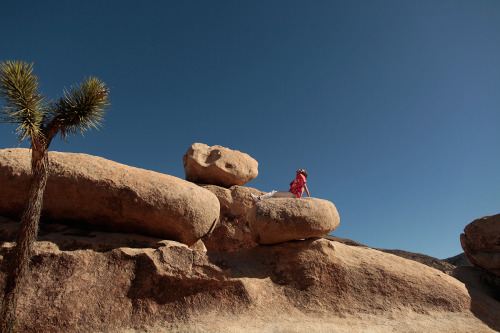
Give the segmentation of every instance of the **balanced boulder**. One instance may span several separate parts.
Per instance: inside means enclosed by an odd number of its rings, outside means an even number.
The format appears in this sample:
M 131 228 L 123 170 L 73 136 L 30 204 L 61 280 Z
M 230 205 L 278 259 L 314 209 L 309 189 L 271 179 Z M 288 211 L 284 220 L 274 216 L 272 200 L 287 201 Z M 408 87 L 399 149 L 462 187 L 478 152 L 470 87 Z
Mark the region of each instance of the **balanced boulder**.
M 209 232 L 218 220 L 220 207 L 217 197 L 209 191 L 179 178 L 121 164 L 99 157 L 82 154 L 49 152 L 50 172 L 46 188 L 41 219 L 55 221 L 64 221 L 112 230 L 134 232 L 179 241 L 188 245 L 192 245 Z M 5 149 L 0 151 L 0 183 L 2 187 L 0 194 L 0 215 L 16 218 L 20 217 L 30 181 L 30 149 Z
M 249 223 L 252 239 L 259 244 L 274 244 L 287 241 L 317 237 L 327 234 L 336 229 L 339 225 L 340 218 L 336 208 L 330 201 L 314 198 L 272 198 L 258 202 L 250 212 Z
M 247 154 L 234 150 L 220 146 L 214 146 L 210 147 L 202 143 L 194 143 L 188 150 L 183 158 L 183 163 L 186 176 L 186 180 L 197 183 L 217 185 L 225 187 L 229 187 L 235 185 L 244 185 L 258 176 L 258 162 Z
M 500 214 L 496 215 L 488 216 L 478 219 L 465 226 L 464 233 L 460 235 L 460 239 L 462 247 L 467 257 L 473 264 L 486 270 L 496 275 L 500 275 Z

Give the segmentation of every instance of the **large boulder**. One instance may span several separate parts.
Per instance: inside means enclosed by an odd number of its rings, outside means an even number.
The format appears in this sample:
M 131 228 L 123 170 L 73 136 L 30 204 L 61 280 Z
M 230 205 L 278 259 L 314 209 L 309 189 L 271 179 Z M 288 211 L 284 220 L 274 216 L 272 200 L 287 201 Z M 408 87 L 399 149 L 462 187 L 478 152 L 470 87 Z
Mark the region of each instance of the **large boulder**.
M 500 328 L 500 303 L 468 289 L 459 281 L 439 271 L 418 263 L 368 248 L 350 246 L 325 239 L 316 239 L 265 246 L 229 253 L 206 253 L 194 250 L 178 242 L 139 239 L 137 246 L 132 246 L 132 235 L 124 235 L 124 241 L 119 243 L 119 235 L 110 236 L 103 232 L 91 232 L 92 237 L 85 237 L 86 231 L 62 230 L 47 234 L 46 230 L 34 246 L 32 265 L 18 302 L 17 325 L 18 332 L 110 332 L 353 332 L 493 332 Z M 13 244 L 0 238 L 0 292 Z M 113 239 L 108 246 L 103 242 Z M 152 247 L 144 247 L 149 241 Z
M 179 241 L 188 245 L 192 245 L 208 233 L 218 220 L 220 207 L 217 197 L 209 191 L 187 181 L 171 176 L 124 165 L 99 157 L 81 154 L 49 152 L 50 172 L 46 188 L 42 213 L 42 219 L 46 220 L 72 222 L 99 228 L 104 228 L 116 231 L 127 231 Z M 30 151 L 26 149 L 0 149 L 0 183 L 2 187 L 0 194 L 0 215 L 18 218 L 21 214 L 30 179 Z
M 286 241 L 311 238 L 325 235 L 336 229 L 339 225 L 340 219 L 336 207 L 330 201 L 314 198 L 271 198 L 259 202 L 255 205 L 250 214 L 249 223 L 252 239 L 259 244 L 274 244 Z
M 219 200 L 220 204 L 220 218 L 215 228 L 203 241 L 209 251 L 220 252 L 232 252 L 251 248 L 257 246 L 256 242 L 252 240 L 249 225 L 249 213 L 255 204 L 254 200 L 252 199 L 251 194 L 260 195 L 265 193 L 249 187 L 233 186 L 228 189 L 223 187 L 212 185 L 201 185 L 206 189 L 215 194 Z
M 234 185 L 244 185 L 258 176 L 258 162 L 247 154 L 217 145 L 211 147 L 202 143 L 194 143 L 188 150 L 183 158 L 183 163 L 186 176 L 186 180 L 198 183 L 218 185 L 225 187 L 230 187 Z
M 500 275 L 500 214 L 483 217 L 472 222 L 465 227 L 464 232 L 460 236 L 461 245 L 467 257 L 473 264 L 486 270 L 496 275 Z

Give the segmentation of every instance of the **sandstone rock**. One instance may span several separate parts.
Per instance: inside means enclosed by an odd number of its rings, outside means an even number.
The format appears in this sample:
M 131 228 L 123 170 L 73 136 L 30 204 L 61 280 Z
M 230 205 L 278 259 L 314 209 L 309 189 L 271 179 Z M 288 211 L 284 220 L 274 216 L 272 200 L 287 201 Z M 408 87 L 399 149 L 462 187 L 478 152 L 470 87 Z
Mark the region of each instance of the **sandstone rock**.
M 464 230 L 464 233 L 460 235 L 460 239 L 462 247 L 467 257 L 473 264 L 499 276 L 500 276 L 500 214 L 497 215 L 484 217 L 476 220 L 467 225 Z
M 467 258 L 467 257 L 464 252 L 461 253 L 455 256 L 449 258 L 443 259 L 443 261 L 453 265 L 456 266 L 473 266 L 473 264 Z
M 455 266 L 444 261 L 427 255 L 400 250 L 390 249 L 385 249 L 377 248 L 377 250 L 392 254 L 411 260 L 419 262 L 428 266 L 434 268 L 447 274 L 451 274 L 455 267 Z
M 4 217 L 0 215 L 0 241 L 6 241 L 11 242 L 15 241 L 16 237 L 19 227 L 20 223 Z
M 203 241 L 201 239 L 197 241 L 197 242 L 190 246 L 190 250 L 191 249 L 195 251 L 206 253 L 207 251 L 207 249 Z
M 110 251 L 116 248 L 124 247 L 137 248 L 158 248 L 165 245 L 163 242 L 169 242 L 169 241 L 158 238 L 131 233 L 124 233 L 102 232 L 78 228 L 66 225 L 41 223 L 39 227 L 39 232 L 37 238 L 38 241 L 48 242 L 56 244 L 58 248 L 63 251 L 86 250 L 92 250 L 98 252 L 103 252 Z M 0 218 L 0 241 L 15 242 L 20 223 L 16 221 L 4 218 Z
M 474 289 L 496 300 L 496 301 L 500 301 L 500 276 L 495 275 L 485 270 L 475 266 L 458 266 L 451 272 L 451 276 L 462 282 L 466 285 L 468 289 Z
M 258 202 L 251 211 L 249 221 L 249 225 L 253 240 L 260 244 L 274 244 L 291 240 L 303 239 L 321 236 L 329 233 L 338 227 L 340 219 L 336 208 L 333 203 L 326 200 L 314 198 L 272 198 Z
M 325 235 L 321 237 L 327 239 L 334 241 L 348 245 L 352 246 L 369 247 L 361 243 L 354 241 L 350 239 L 342 238 L 332 235 Z
M 436 269 L 444 273 L 451 275 L 454 269 L 458 266 L 458 262 L 454 261 L 453 258 L 442 260 L 423 254 L 394 249 L 373 248 L 376 250 L 396 255 L 403 258 L 421 263 L 425 265 Z M 321 237 L 348 245 L 353 246 L 368 247 L 368 246 L 350 239 L 342 238 L 331 235 L 325 235 Z M 467 262 L 469 260 L 465 259 Z M 447 260 L 452 259 L 449 261 Z
M 202 187 L 210 191 L 216 195 L 219 200 L 221 208 L 219 221 L 213 231 L 206 237 L 202 239 L 209 251 L 222 252 L 232 252 L 251 248 L 257 245 L 252 239 L 249 227 L 248 218 L 248 214 L 255 204 L 254 200 L 251 197 L 250 192 L 258 196 L 264 193 L 252 188 L 238 186 L 234 186 L 228 189 L 213 185 L 203 185 Z
M 42 219 L 46 220 L 70 222 L 76 224 L 85 224 L 93 227 L 110 229 L 114 231 L 129 231 L 179 241 L 191 246 L 211 229 L 218 219 L 220 206 L 217 197 L 209 191 L 187 181 L 171 176 L 128 166 L 98 157 L 82 154 L 49 152 L 51 171 L 45 191 Z M 0 182 L 2 186 L 0 193 L 0 216 L 20 217 L 29 182 L 30 168 L 30 152 L 26 149 L 0 149 Z
M 225 187 L 229 187 L 235 185 L 244 185 L 258 176 L 258 162 L 247 154 L 220 146 L 214 146 L 210 147 L 201 143 L 194 143 L 183 157 L 183 162 L 186 176 L 186 180 L 198 183 L 218 185 Z
M 324 239 L 313 239 L 297 242 L 287 242 L 272 246 L 258 246 L 252 249 L 229 253 L 203 253 L 173 241 L 162 241 L 157 248 L 112 247 L 109 251 L 94 251 L 90 245 L 71 251 L 60 251 L 58 236 L 64 238 L 67 244 L 73 236 L 62 230 L 50 236 L 51 241 L 36 241 L 29 281 L 19 299 L 18 318 L 19 332 L 176 332 L 388 332 L 492 332 L 500 328 L 500 303 L 467 289 L 461 282 L 436 270 L 415 262 L 368 248 L 350 246 Z M 6 263 L 12 248 L 11 243 L 0 243 L 0 291 L 4 280 Z M 104 234 L 95 236 L 105 241 Z

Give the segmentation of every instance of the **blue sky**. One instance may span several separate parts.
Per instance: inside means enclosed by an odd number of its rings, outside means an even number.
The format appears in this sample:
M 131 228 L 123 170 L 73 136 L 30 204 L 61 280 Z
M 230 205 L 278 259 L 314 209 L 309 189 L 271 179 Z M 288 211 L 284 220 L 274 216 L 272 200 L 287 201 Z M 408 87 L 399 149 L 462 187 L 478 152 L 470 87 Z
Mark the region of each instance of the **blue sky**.
M 112 105 L 102 129 L 64 142 L 54 141 L 50 150 L 86 153 L 183 178 L 182 156 L 193 142 L 224 146 L 246 152 L 259 162 L 259 177 L 246 185 L 264 191 L 287 190 L 297 168 L 308 169 L 310 195 L 332 201 L 340 211 L 341 225 L 333 234 L 376 247 L 407 250 L 444 258 L 460 253 L 459 235 L 467 224 L 476 218 L 499 213 L 500 183 L 499 171 L 500 113 L 500 1 L 491 0 L 274 1 L 20 1 L 0 0 L 0 60 L 22 60 L 34 63 L 44 94 L 53 99 L 88 75 L 97 76 L 110 85 Z M 1 124 L 0 148 L 16 146 L 12 125 Z

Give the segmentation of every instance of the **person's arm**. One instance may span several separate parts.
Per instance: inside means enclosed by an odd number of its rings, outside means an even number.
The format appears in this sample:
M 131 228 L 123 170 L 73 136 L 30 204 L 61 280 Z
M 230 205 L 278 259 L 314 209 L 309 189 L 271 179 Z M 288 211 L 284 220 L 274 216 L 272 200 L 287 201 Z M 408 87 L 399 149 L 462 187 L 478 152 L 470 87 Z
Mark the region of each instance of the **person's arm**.
M 306 184 L 303 185 L 303 186 L 308 197 L 310 197 L 309 191 Z

